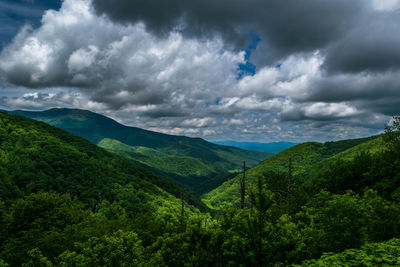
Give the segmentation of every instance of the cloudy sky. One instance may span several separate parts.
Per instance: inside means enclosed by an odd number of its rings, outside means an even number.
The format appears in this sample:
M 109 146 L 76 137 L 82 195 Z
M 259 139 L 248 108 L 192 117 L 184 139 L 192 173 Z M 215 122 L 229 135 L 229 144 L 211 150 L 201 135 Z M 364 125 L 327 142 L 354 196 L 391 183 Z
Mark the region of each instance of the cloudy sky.
M 0 109 L 42 110 L 55 107 L 63 107 L 87 109 L 107 115 L 125 124 L 167 133 L 202 137 L 208 140 L 270 141 L 322 141 L 367 136 L 381 132 L 384 124 L 391 116 L 400 114 L 400 0 L 190 0 L 0 0 Z

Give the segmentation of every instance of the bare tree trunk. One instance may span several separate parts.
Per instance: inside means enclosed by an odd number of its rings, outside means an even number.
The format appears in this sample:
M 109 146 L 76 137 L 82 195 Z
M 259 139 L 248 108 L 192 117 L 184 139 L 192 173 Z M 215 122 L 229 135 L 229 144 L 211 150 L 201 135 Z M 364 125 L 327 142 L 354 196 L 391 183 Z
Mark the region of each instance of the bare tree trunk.
M 181 217 L 183 218 L 185 213 L 184 206 L 185 202 L 184 204 L 184 197 L 182 192 L 181 195 Z
M 289 159 L 289 163 L 288 178 L 287 192 L 288 196 L 291 194 L 292 180 L 292 175 L 293 177 L 292 170 L 292 158 L 290 157 Z
M 240 208 L 243 209 L 244 209 L 245 199 L 245 188 L 246 172 L 246 163 L 244 160 L 243 167 L 243 175 L 241 179 L 240 180 L 240 186 L 241 200 L 241 204 Z

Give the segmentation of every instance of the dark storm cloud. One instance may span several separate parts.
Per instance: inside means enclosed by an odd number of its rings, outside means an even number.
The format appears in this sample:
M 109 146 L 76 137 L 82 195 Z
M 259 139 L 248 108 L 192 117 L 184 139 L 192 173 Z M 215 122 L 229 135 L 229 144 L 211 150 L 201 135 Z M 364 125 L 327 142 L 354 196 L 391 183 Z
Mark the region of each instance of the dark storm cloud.
M 108 88 L 99 93 L 94 94 L 92 97 L 93 100 L 102 103 L 108 103 L 109 107 L 113 109 L 119 109 L 129 103 L 133 105 L 140 105 L 144 103 L 147 105 L 160 105 L 167 101 L 166 97 L 159 93 L 152 91 L 140 91 L 136 92 L 120 91 L 116 89 L 112 90 L 111 88 Z
M 223 36 L 228 43 L 239 49 L 243 49 L 249 31 L 256 31 L 263 40 L 258 48 L 253 54 L 252 59 L 258 66 L 272 63 L 291 54 L 312 51 L 318 49 L 325 51 L 327 59 L 324 66 L 329 72 L 343 72 L 382 71 L 400 67 L 400 36 L 398 32 L 400 25 L 400 11 L 389 12 L 373 10 L 373 2 L 361 0 L 350 1 L 342 0 L 331 1 L 325 0 L 282 1 L 278 0 L 249 0 L 245 1 L 235 0 L 172 0 L 168 1 L 160 0 L 141 1 L 137 0 L 118 0 L 114 1 L 102 0 L 94 0 L 94 5 L 98 13 L 104 13 L 116 21 L 124 23 L 143 21 L 151 31 L 161 34 L 168 33 L 180 24 L 184 25 L 182 32 L 188 36 L 200 38 L 215 34 Z
M 302 128 L 317 132 L 320 134 L 320 140 L 326 140 L 326 136 L 333 136 L 327 140 L 329 140 L 349 138 L 359 138 L 362 136 L 369 136 L 378 134 L 383 131 L 385 123 L 388 123 L 388 117 L 374 114 L 370 112 L 365 112 L 354 116 L 343 118 L 332 119 L 328 117 L 312 118 L 308 117 L 303 114 L 291 117 L 286 114 L 281 114 L 280 117 L 283 123 L 287 122 L 291 123 L 300 129 Z M 343 137 L 338 138 L 332 137 L 335 135 L 342 135 Z M 302 111 L 297 110 L 298 114 Z M 353 132 L 350 136 L 349 132 Z
M 273 0 L 194 0 L 190 1 L 184 0 L 149 0 L 145 1 L 135 0 L 118 0 L 114 1 L 102 0 L 94 0 L 94 5 L 98 13 L 104 13 L 116 21 L 132 23 L 143 21 L 151 31 L 158 33 L 168 33 L 180 24 L 184 24 L 182 32 L 189 36 L 206 37 L 211 34 L 219 34 L 243 49 L 243 42 L 248 36 L 248 31 L 256 31 L 267 44 L 263 52 L 268 52 L 267 61 L 275 60 L 292 53 L 310 51 L 324 47 L 331 42 L 344 35 L 354 22 L 369 6 L 362 0 L 349 1 L 345 0 L 305 0 L 301 1 L 293 0 L 289 1 Z
M 311 84 L 309 93 L 305 96 L 298 99 L 300 102 L 305 101 L 339 102 L 344 101 L 369 100 L 388 99 L 388 97 L 396 98 L 400 98 L 400 78 L 399 80 L 400 71 L 389 71 L 382 73 L 343 74 L 326 76 L 326 75 L 317 79 Z
M 400 26 L 400 10 L 389 12 L 381 12 L 371 13 L 359 19 L 350 31 L 343 38 L 338 40 L 330 45 L 326 52 L 327 56 L 324 66 L 329 72 L 345 72 L 349 73 L 366 72 L 379 72 L 396 69 L 400 68 L 400 36 L 399 32 Z
M 302 111 L 298 109 L 293 108 L 289 110 L 281 113 L 279 117 L 281 121 L 300 121 L 306 120 L 310 119 L 306 117 Z
M 184 117 L 190 115 L 185 112 L 184 112 L 178 107 L 173 107 L 167 106 L 169 107 L 162 107 L 152 110 L 142 112 L 138 112 L 138 114 L 144 116 L 148 118 L 156 118 L 175 117 Z
M 400 114 L 400 97 L 387 97 L 385 98 L 378 99 L 367 101 L 358 101 L 354 103 L 357 108 L 361 110 L 364 110 L 370 112 L 374 112 L 379 114 L 383 114 L 388 116 L 392 116 L 394 114 Z

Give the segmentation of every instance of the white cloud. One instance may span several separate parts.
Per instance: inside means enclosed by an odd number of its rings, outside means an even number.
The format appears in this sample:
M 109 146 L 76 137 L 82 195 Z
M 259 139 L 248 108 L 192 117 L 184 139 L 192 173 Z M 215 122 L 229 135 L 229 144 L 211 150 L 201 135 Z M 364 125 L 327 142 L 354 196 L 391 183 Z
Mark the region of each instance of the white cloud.
M 375 9 L 381 11 L 389 11 L 397 9 L 400 7 L 400 1 L 398 0 L 372 0 L 372 4 Z
M 344 117 L 357 115 L 359 113 L 356 108 L 350 106 L 345 103 L 314 103 L 312 104 L 304 107 L 304 113 L 306 116 L 311 118 L 316 117 L 324 116 L 337 117 Z
M 216 123 L 216 119 L 215 118 L 211 118 L 207 117 L 209 118 L 197 118 L 187 119 L 182 122 L 182 126 L 191 127 L 196 127 L 200 128 L 204 127 L 209 126 Z
M 71 54 L 68 60 L 68 71 L 71 73 L 78 73 L 85 69 L 85 68 L 89 68 L 94 63 L 95 59 L 96 56 L 99 51 L 97 47 L 92 45 L 91 45 L 86 49 L 82 48 L 77 50 Z

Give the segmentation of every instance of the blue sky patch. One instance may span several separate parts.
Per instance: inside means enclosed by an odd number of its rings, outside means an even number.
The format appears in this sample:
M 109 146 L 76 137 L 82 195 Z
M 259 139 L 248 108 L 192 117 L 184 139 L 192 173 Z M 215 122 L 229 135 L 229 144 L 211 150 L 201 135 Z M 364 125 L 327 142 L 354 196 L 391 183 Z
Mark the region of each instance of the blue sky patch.
M 251 75 L 252 77 L 256 72 L 256 65 L 250 62 L 250 58 L 252 53 L 252 51 L 256 50 L 257 48 L 258 43 L 262 40 L 257 34 L 253 32 L 249 32 L 250 39 L 250 43 L 248 45 L 245 49 L 245 63 L 242 63 L 238 65 L 238 72 L 237 79 L 239 80 L 243 78 L 245 76 Z
M 31 1 L 15 0 L 0 0 L 0 51 L 4 47 L 11 42 L 14 37 L 25 24 L 29 24 L 36 28 L 40 26 L 41 19 L 45 11 L 50 9 L 54 9 L 58 10 L 61 5 L 61 0 L 37 0 L 30 2 Z

